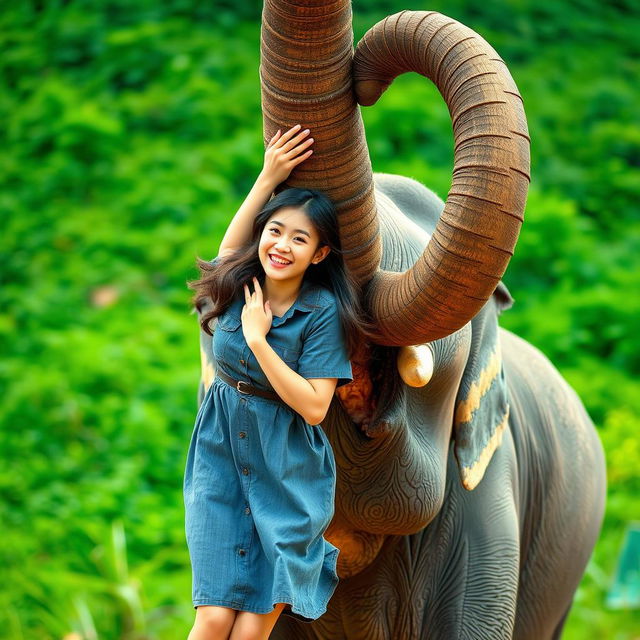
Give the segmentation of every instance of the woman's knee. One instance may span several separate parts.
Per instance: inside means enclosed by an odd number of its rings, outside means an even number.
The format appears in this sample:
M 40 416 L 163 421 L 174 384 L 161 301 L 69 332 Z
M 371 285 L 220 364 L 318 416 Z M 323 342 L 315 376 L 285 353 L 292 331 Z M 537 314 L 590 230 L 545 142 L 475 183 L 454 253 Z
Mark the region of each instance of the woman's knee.
M 219 606 L 207 605 L 201 605 L 197 607 L 195 623 L 192 632 L 189 636 L 189 640 L 227 640 L 236 618 L 237 611 L 233 609 Z
M 279 616 L 286 605 L 285 603 L 277 603 L 272 612 L 265 614 L 258 614 L 247 612 L 239 612 L 229 640 L 267 640 Z

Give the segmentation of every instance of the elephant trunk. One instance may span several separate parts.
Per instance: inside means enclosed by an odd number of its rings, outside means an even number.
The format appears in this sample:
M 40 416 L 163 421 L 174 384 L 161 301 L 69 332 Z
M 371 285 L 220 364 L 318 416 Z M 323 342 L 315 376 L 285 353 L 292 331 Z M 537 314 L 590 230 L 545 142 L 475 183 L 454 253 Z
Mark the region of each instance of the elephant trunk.
M 314 139 L 313 154 L 294 170 L 284 186 L 296 186 L 319 189 L 325 192 L 336 204 L 346 266 L 360 284 L 370 281 L 379 265 L 381 254 L 381 245 L 373 191 L 373 179 L 363 124 L 353 92 L 352 74 L 353 38 L 351 24 L 351 8 L 349 0 L 313 0 L 294 3 L 266 0 L 262 15 L 261 60 L 260 71 L 265 144 L 280 127 L 284 130 L 297 123 L 309 128 Z
M 368 303 L 387 344 L 404 345 L 430 341 L 447 336 L 467 323 L 482 307 L 495 289 L 513 253 L 522 221 L 529 181 L 529 138 L 521 97 L 504 63 L 493 49 L 479 35 L 456 21 L 437 13 L 404 11 L 387 18 L 370 29 L 357 46 L 354 58 L 354 77 L 357 100 L 364 105 L 373 104 L 396 76 L 407 71 L 415 71 L 431 79 L 438 88 L 448 106 L 452 118 L 455 146 L 452 186 L 436 229 L 421 258 L 406 273 L 378 272 L 370 285 Z
M 385 19 L 366 34 L 353 55 L 350 0 L 297 0 L 295 4 L 283 1 L 266 0 L 263 11 L 260 70 L 265 143 L 279 129 L 299 122 L 311 128 L 314 139 L 314 154 L 294 170 L 285 185 L 322 189 L 336 202 L 345 264 L 360 285 L 366 286 L 365 304 L 378 327 L 377 344 L 402 346 L 420 344 L 449 335 L 467 323 L 485 303 L 502 277 L 513 251 L 521 225 L 529 179 L 529 139 L 521 100 L 511 76 L 495 51 L 477 34 L 455 21 L 433 12 L 403 12 Z M 441 92 L 452 114 L 455 139 L 455 161 L 452 187 L 435 233 L 419 260 L 403 274 L 379 270 L 382 248 L 373 184 L 373 177 L 362 121 L 356 101 L 371 105 L 399 73 L 412 70 L 431 78 Z

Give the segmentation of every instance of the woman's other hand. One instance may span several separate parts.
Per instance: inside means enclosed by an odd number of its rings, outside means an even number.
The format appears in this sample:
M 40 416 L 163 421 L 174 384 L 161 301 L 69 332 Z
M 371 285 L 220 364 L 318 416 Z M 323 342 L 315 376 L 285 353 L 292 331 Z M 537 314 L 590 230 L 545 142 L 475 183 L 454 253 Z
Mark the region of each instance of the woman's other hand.
M 244 284 L 245 303 L 241 313 L 242 328 L 245 339 L 249 348 L 257 340 L 263 339 L 270 330 L 273 316 L 269 302 L 263 303 L 263 296 L 261 288 L 257 278 L 253 277 L 254 292 L 250 293 L 248 285 Z
M 265 152 L 264 164 L 261 174 L 276 186 L 288 178 L 293 168 L 309 157 L 314 151 L 309 148 L 315 139 L 306 137 L 310 134 L 309 128 L 301 131 L 301 125 L 297 124 L 282 135 L 280 129 L 271 139 Z

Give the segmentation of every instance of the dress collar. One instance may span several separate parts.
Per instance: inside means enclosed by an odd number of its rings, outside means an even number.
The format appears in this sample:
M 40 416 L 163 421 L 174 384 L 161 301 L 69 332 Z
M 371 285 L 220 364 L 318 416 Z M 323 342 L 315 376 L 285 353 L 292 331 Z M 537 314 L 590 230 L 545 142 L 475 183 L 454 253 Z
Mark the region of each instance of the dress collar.
M 307 312 L 311 311 L 317 307 L 321 291 L 321 287 L 308 280 L 303 280 L 298 296 L 293 303 L 282 316 L 273 316 L 272 321 L 272 327 L 278 327 L 294 314 L 296 310 L 303 312 Z M 242 308 L 245 303 L 244 293 L 243 290 L 237 295 L 235 303 L 235 313 L 239 318 Z
M 296 299 L 283 315 L 279 317 L 273 315 L 272 323 L 272 327 L 276 327 L 284 323 L 297 310 L 304 312 L 311 311 L 316 307 L 320 291 L 318 286 L 315 285 L 308 280 L 303 280 L 300 290 Z

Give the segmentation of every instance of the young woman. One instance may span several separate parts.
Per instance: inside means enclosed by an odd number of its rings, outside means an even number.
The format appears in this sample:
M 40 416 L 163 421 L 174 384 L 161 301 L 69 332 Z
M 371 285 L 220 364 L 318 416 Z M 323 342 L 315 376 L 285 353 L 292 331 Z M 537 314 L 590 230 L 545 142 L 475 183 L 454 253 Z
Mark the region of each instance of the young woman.
M 203 277 L 187 284 L 197 292 L 193 299 L 197 306 L 208 296 L 215 305 L 200 318 L 203 329 L 212 336 L 216 373 L 199 409 L 188 453 L 184 483 L 186 533 L 193 573 L 193 602 L 197 615 L 188 640 L 267 639 L 281 612 L 308 623 L 323 614 L 339 580 L 335 569 L 339 550 L 322 536 L 334 514 L 336 467 L 331 446 L 321 426 L 336 388 L 353 380 L 350 361 L 358 336 L 367 335 L 371 325 L 361 315 L 359 291 L 346 270 L 341 253 L 336 212 L 330 200 L 320 192 L 304 189 L 287 189 L 270 199 L 275 187 L 287 178 L 293 168 L 312 154 L 310 133 L 297 125 L 285 133 L 277 132 L 266 149 L 263 170 L 224 235 L 217 258 L 210 262 L 197 258 Z M 216 317 L 218 322 L 212 335 L 209 324 Z

